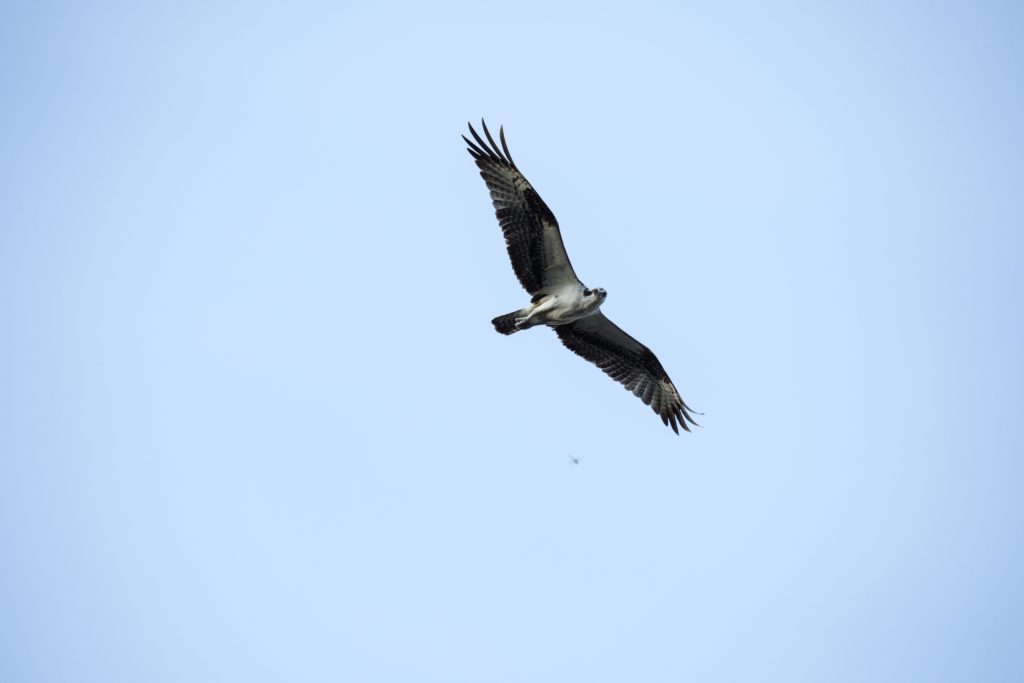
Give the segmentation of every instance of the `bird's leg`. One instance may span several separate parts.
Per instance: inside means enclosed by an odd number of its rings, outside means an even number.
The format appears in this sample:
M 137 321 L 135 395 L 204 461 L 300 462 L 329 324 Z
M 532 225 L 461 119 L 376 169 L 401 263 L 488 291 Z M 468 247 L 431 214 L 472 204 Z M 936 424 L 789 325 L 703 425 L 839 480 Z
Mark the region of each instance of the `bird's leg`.
M 545 314 L 554 307 L 557 301 L 557 296 L 551 295 L 543 298 L 524 309 L 526 316 L 514 318 L 517 329 L 525 329 L 545 322 Z

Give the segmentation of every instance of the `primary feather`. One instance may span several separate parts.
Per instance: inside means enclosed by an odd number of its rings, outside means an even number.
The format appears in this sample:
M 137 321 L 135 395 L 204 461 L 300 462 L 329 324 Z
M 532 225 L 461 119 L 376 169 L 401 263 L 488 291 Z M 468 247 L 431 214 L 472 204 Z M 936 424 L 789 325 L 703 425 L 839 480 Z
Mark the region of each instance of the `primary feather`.
M 482 120 L 483 138 L 469 125 L 472 140 L 463 136 L 487 186 L 515 274 L 531 297 L 531 303 L 522 309 L 495 318 L 492 322 L 498 332 L 506 335 L 541 324 L 551 326 L 566 347 L 597 366 L 652 408 L 675 433 L 696 424 L 687 406 L 656 356 L 644 345 L 611 322 L 599 309 L 607 294 L 602 288 L 588 289 L 577 277 L 566 252 L 556 218 L 513 161 L 506 142 L 503 127 L 499 129 L 499 146 Z

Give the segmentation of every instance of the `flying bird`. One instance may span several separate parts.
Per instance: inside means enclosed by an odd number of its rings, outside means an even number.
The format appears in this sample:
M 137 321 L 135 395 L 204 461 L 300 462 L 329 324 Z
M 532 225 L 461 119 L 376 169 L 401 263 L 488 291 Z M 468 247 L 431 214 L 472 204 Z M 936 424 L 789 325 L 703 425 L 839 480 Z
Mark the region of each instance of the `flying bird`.
M 469 123 L 472 140 L 462 136 L 488 188 L 516 277 L 532 299 L 523 309 L 493 318 L 492 323 L 499 333 L 507 335 L 539 325 L 550 326 L 568 349 L 594 364 L 652 408 L 677 435 L 680 427 L 689 432 L 689 424 L 696 425 L 687 406 L 654 353 L 607 318 L 600 309 L 608 294 L 603 288 L 588 288 L 577 277 L 564 247 L 556 218 L 513 161 L 504 136 L 503 127 L 499 129 L 500 148 L 485 125 L 481 120 L 486 142 Z

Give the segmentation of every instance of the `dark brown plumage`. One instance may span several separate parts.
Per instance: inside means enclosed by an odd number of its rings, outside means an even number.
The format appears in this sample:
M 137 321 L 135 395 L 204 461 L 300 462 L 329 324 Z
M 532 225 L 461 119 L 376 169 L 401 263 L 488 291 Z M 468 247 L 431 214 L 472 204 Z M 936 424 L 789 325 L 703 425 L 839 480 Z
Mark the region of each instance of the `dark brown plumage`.
M 512 160 L 503 131 L 499 129 L 500 147 L 482 121 L 485 140 L 469 125 L 473 141 L 463 136 L 488 188 L 516 276 L 531 297 L 531 306 L 542 306 L 548 297 L 565 297 L 570 303 L 592 295 L 576 276 L 565 250 L 556 218 Z M 689 408 L 682 399 L 660 362 L 650 349 L 612 323 L 596 306 L 604 301 L 604 290 L 596 290 L 600 296 L 599 303 L 556 322 L 540 321 L 553 328 L 564 345 L 578 355 L 593 363 L 652 408 L 676 434 L 696 424 Z M 520 322 L 533 308 L 527 308 L 494 318 L 492 322 L 499 333 L 510 335 L 521 329 Z

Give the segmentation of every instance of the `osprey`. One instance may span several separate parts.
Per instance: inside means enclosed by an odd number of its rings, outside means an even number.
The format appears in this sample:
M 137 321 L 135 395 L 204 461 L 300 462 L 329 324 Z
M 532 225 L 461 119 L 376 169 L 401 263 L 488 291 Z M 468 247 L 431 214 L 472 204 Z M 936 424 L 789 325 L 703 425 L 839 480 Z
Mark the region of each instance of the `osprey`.
M 492 323 L 499 333 L 507 335 L 539 325 L 551 326 L 566 347 L 597 366 L 648 405 L 678 434 L 678 426 L 689 432 L 688 423 L 696 425 L 685 403 L 655 355 L 645 346 L 610 321 L 599 309 L 608 295 L 603 288 L 588 288 L 576 276 L 565 250 L 555 216 L 512 161 L 502 128 L 499 129 L 500 149 L 482 120 L 486 143 L 469 123 L 469 130 L 475 142 L 463 137 L 488 188 L 516 276 L 531 298 L 530 304 L 519 310 L 493 318 Z

